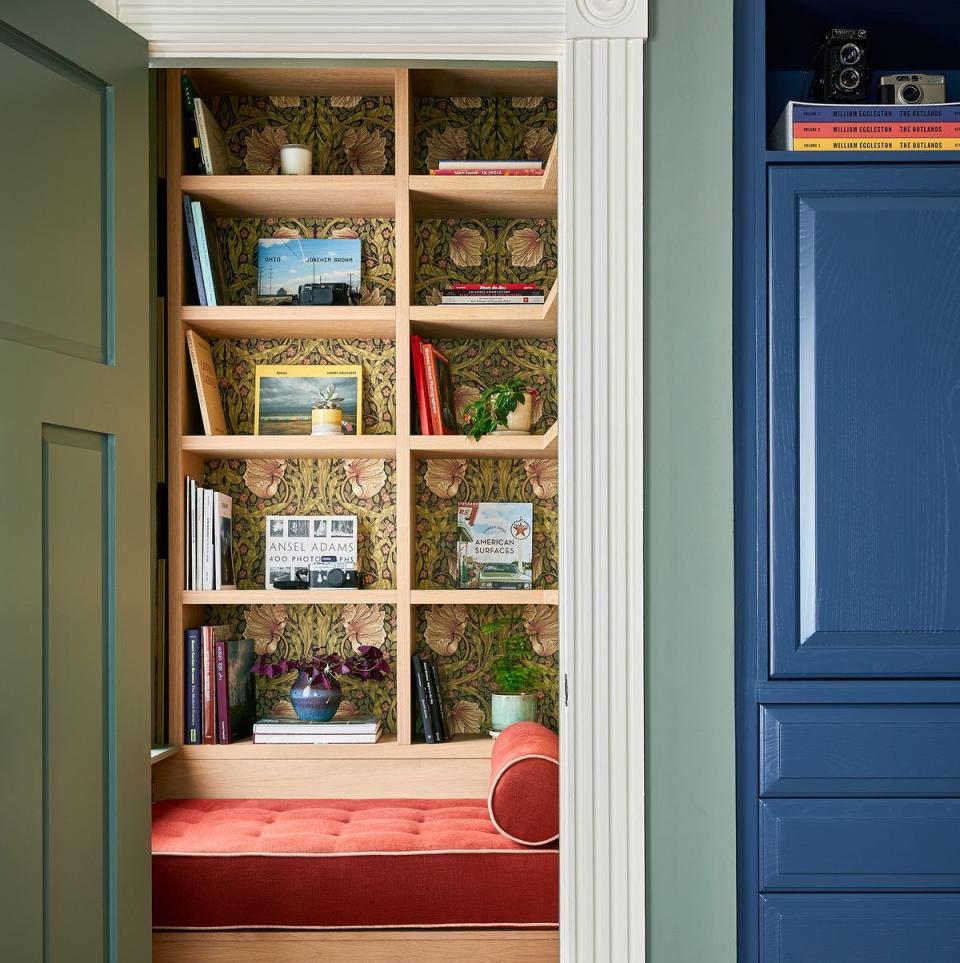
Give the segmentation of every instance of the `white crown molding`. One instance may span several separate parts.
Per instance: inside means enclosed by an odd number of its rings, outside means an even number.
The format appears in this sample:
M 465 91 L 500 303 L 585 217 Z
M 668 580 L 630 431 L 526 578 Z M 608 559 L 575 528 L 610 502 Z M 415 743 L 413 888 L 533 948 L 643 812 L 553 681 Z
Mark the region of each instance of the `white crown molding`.
M 647 30 L 647 0 L 492 0 L 483 3 L 472 0 L 414 0 L 410 3 L 381 0 L 286 0 L 281 4 L 263 0 L 92 0 L 148 40 L 151 62 L 158 66 L 167 61 L 212 57 L 278 57 L 304 59 L 328 56 L 404 58 L 426 56 L 489 59 L 541 58 L 559 53 L 566 39 L 577 37 L 644 38 Z
M 568 42 L 561 64 L 561 262 L 560 397 L 561 451 L 561 658 L 563 675 L 570 680 L 569 704 L 561 716 L 562 839 L 561 956 L 570 963 L 644 960 L 643 576 L 643 413 L 642 238 L 643 216 L 643 41 L 631 39 L 579 39 Z

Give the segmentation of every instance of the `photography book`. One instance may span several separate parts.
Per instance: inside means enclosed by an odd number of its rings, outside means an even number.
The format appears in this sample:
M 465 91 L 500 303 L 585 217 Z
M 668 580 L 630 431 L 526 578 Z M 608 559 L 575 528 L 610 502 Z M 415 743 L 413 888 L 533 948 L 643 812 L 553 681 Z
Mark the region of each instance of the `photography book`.
M 205 103 L 200 98 L 193 96 L 193 111 L 199 137 L 204 170 L 207 175 L 229 175 L 228 157 L 225 140 L 224 133 L 216 119 Z
M 265 587 L 269 589 L 278 581 L 298 581 L 298 571 L 318 567 L 323 569 L 338 568 L 344 571 L 357 570 L 358 518 L 353 515 L 292 516 L 266 516 L 265 523 Z
M 430 423 L 429 406 L 427 395 L 426 378 L 422 347 L 424 342 L 419 336 L 413 335 L 411 339 L 411 365 L 413 376 L 416 401 L 416 433 L 427 435 L 432 434 Z
M 255 369 L 254 435 L 361 435 L 363 430 L 362 415 L 363 365 L 276 365 L 256 364 Z
M 205 435 L 229 435 L 225 420 L 215 367 L 209 343 L 192 330 L 187 330 L 186 341 Z
M 185 481 L 185 509 L 184 530 L 185 552 L 185 586 L 186 590 L 207 591 L 235 588 L 235 572 L 232 535 L 232 497 L 198 485 L 195 480 L 187 477 Z
M 199 277 L 195 275 L 199 292 L 202 286 L 205 306 L 225 305 L 225 285 L 223 280 L 222 267 L 217 248 L 216 224 L 213 218 L 209 216 L 199 201 L 191 200 L 190 206 L 199 262 Z
M 251 670 L 256 658 L 253 639 L 230 639 L 215 636 L 216 706 L 217 743 L 227 744 L 251 735 L 256 712 L 255 685 Z
M 903 105 L 891 104 L 821 104 L 790 101 L 786 106 L 771 135 L 770 149 L 804 151 L 843 150 L 866 151 L 953 150 L 960 149 L 960 103 Z
M 372 734 L 380 728 L 380 720 L 378 716 L 366 715 L 347 718 L 330 720 L 325 722 L 304 720 L 298 718 L 275 716 L 263 717 L 255 723 L 253 731 L 255 735 L 277 734 L 282 732 L 293 735 L 319 734 L 319 733 L 344 735 L 353 734 Z
M 262 305 L 343 306 L 358 302 L 361 279 L 361 241 L 357 238 L 263 238 L 258 241 L 257 266 L 257 302 Z
M 213 491 L 214 561 L 214 590 L 235 589 L 232 532 L 232 496 Z
M 467 502 L 458 504 L 457 523 L 457 553 L 458 587 L 462 589 L 532 589 L 533 503 L 493 502 Z
M 433 345 L 427 342 L 421 343 L 428 412 L 431 434 L 440 435 L 455 435 L 459 433 L 454 402 L 452 376 L 449 360 Z
M 433 720 L 427 687 L 425 664 L 418 655 L 412 655 L 411 660 L 411 668 L 414 704 L 418 713 L 424 735 L 425 742 L 429 744 L 436 744 L 438 739 Z

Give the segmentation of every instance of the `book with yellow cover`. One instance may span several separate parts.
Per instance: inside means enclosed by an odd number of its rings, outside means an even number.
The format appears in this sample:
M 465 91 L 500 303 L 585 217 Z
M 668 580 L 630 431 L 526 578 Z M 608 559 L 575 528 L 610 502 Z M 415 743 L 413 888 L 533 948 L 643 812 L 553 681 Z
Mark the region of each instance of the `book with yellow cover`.
M 946 151 L 960 150 L 960 138 L 865 138 L 861 139 L 851 138 L 834 139 L 821 137 L 817 138 L 794 139 L 792 150 L 799 151 Z
M 190 329 L 186 334 L 187 347 L 193 373 L 205 435 L 229 435 L 225 420 L 215 367 L 213 361 L 209 343 Z
M 254 433 L 260 435 L 302 435 L 329 436 L 362 434 L 362 365 L 267 365 L 257 364 L 256 368 Z

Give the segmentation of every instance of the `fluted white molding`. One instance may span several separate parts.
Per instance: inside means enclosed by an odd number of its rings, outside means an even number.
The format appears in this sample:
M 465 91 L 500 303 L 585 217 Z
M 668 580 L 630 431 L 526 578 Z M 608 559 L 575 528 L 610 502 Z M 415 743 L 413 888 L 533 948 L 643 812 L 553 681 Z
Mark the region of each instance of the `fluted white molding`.
M 562 140 L 560 395 L 561 453 L 561 655 L 563 672 L 569 683 L 569 702 L 561 718 L 563 803 L 561 944 L 564 963 L 641 962 L 644 957 L 643 590 L 642 569 L 643 525 L 642 129 L 642 39 L 571 39 L 561 63 Z

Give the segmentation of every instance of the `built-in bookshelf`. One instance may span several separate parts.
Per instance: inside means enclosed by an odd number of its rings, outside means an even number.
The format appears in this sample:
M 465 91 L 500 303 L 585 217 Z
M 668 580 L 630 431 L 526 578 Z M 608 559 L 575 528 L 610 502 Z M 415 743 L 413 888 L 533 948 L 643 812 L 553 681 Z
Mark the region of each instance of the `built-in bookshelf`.
M 183 629 L 208 623 L 219 606 L 341 606 L 357 603 L 389 606 L 395 618 L 396 731 L 372 746 L 255 746 L 248 741 L 226 746 L 185 746 L 153 767 L 157 795 L 239 795 L 272 792 L 279 795 L 439 795 L 483 795 L 492 741 L 486 734 L 461 736 L 436 747 L 414 740 L 409 656 L 416 651 L 417 608 L 435 606 L 558 606 L 560 593 L 556 583 L 525 591 L 473 591 L 420 587 L 417 575 L 418 474 L 422 463 L 437 459 L 482 460 L 557 459 L 559 432 L 555 420 L 535 435 L 489 435 L 478 442 L 466 436 L 412 435 L 410 334 L 446 341 L 524 339 L 552 344 L 557 332 L 557 283 L 554 269 L 543 305 L 452 307 L 417 303 L 416 233 L 420 223 L 443 218 L 557 220 L 557 146 L 554 140 L 542 177 L 434 177 L 422 172 L 425 161 L 418 153 L 417 112 L 438 99 L 512 97 L 525 104 L 556 96 L 556 71 L 550 67 L 410 69 L 363 67 L 203 68 L 188 71 L 199 95 L 274 98 L 284 106 L 302 98 L 379 98 L 391 126 L 384 129 L 385 174 L 327 173 L 296 177 L 237 172 L 220 176 L 186 174 L 179 70 L 165 72 L 165 150 L 167 270 L 168 604 L 168 731 L 173 746 L 183 744 Z M 183 590 L 184 476 L 201 482 L 211 461 L 261 459 L 386 459 L 392 466 L 396 517 L 392 584 L 352 591 L 295 592 L 245 588 L 212 592 Z M 392 423 L 354 437 L 203 435 L 185 345 L 188 329 L 213 342 L 256 339 L 367 340 L 393 355 Z M 393 278 L 383 283 L 389 303 L 343 307 L 294 307 L 241 304 L 204 308 L 193 303 L 181 205 L 184 192 L 203 203 L 215 218 L 380 218 L 390 227 Z M 323 772 L 295 765 L 323 759 Z

